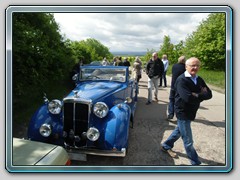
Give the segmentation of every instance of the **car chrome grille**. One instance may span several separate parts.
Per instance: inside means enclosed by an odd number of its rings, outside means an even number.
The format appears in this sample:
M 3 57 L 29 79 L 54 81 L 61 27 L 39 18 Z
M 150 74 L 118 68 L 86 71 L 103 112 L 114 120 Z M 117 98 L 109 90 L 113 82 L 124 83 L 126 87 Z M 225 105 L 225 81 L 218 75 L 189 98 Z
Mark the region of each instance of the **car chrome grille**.
M 86 140 L 85 133 L 86 133 L 88 129 L 89 109 L 89 104 L 87 104 L 79 102 L 70 102 L 66 101 L 65 103 L 64 101 L 63 114 L 63 124 L 64 128 L 63 129 L 66 134 L 65 141 L 67 145 L 77 147 L 85 146 L 86 144 Z

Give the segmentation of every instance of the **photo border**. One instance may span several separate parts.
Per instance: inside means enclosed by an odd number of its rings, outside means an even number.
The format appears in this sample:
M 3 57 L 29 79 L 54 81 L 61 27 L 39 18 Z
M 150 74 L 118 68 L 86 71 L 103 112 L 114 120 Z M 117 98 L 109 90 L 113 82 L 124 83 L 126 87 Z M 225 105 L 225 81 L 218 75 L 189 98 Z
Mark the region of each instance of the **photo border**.
M 6 36 L 5 42 L 6 54 L 5 65 L 6 63 L 6 75 L 5 79 L 6 91 L 5 101 L 6 105 L 5 134 L 5 158 L 7 171 L 12 172 L 230 172 L 233 167 L 233 126 L 232 128 L 233 116 L 232 98 L 233 90 L 233 80 L 232 73 L 233 75 L 232 34 L 233 29 L 232 24 L 233 20 L 232 13 L 232 8 L 228 6 L 202 6 L 204 5 L 199 6 L 195 5 L 191 6 L 165 6 L 156 5 L 158 6 L 149 5 L 151 6 L 141 5 L 112 5 L 108 6 L 104 5 L 97 6 L 97 5 L 90 6 L 86 5 L 76 6 L 64 6 L 38 5 L 20 6 L 10 5 L 6 10 L 5 14 Z M 12 116 L 12 45 L 12 12 L 39 12 L 56 13 L 60 12 L 77 13 L 136 13 L 178 13 L 182 12 L 187 13 L 198 13 L 203 12 L 205 13 L 222 12 L 226 13 L 226 76 L 225 74 L 226 86 L 225 96 L 226 128 L 225 132 L 226 138 L 226 153 L 225 151 L 226 161 L 225 166 L 12 166 L 12 131 L 13 127 Z

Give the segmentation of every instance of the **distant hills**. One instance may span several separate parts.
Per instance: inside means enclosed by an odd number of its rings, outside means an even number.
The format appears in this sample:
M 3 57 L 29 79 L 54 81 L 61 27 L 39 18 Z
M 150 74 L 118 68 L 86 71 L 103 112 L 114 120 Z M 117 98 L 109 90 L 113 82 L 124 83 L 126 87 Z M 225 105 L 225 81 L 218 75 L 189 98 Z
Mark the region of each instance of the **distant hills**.
M 111 53 L 115 56 L 143 56 L 148 52 L 144 51 L 111 51 Z

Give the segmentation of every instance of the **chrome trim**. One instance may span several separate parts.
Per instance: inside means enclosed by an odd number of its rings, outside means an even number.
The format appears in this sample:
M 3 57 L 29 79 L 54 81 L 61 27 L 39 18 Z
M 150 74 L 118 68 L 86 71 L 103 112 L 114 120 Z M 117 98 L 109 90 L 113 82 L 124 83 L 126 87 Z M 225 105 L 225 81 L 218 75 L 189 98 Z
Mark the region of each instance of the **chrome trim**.
M 75 98 L 73 95 L 71 98 L 67 98 L 69 97 L 63 99 L 64 102 L 81 103 L 87 104 L 91 105 L 92 104 L 92 100 L 90 99 L 79 98 Z
M 64 112 L 64 103 L 73 103 L 73 130 L 75 134 L 76 130 L 76 126 L 75 128 L 76 121 L 75 123 L 76 119 L 75 118 L 76 108 L 75 108 L 77 103 L 80 103 L 88 105 L 88 130 L 89 128 L 89 124 L 91 112 L 92 107 L 93 103 L 92 105 L 92 100 L 90 99 L 86 100 L 88 99 L 78 98 L 65 98 L 64 97 L 62 106 L 63 108 L 63 112 Z M 65 119 L 64 115 L 65 117 L 64 113 L 63 114 L 63 125 L 64 123 Z M 75 144 L 75 140 L 74 142 L 74 146 L 76 146 Z
M 94 104 L 93 107 L 93 112 L 97 117 L 102 119 L 107 116 L 109 112 L 109 108 L 107 104 L 103 102 L 98 102 Z M 105 106 L 107 108 L 107 112 L 105 116 L 101 117 L 95 113 L 95 109 L 94 111 L 96 105 L 98 104 L 101 104 Z
M 73 130 L 75 135 L 76 129 L 76 124 L 75 126 L 76 122 L 76 117 L 75 119 L 76 111 L 76 104 L 74 101 L 73 106 Z M 74 144 L 75 146 L 75 142 L 74 140 Z
M 86 133 L 87 139 L 93 142 L 97 141 L 99 139 L 100 135 L 100 133 L 98 129 L 94 127 L 90 127 L 90 129 L 89 127 Z M 90 132 L 89 134 L 89 131 L 95 131 L 95 133 L 96 133 L 98 137 L 95 139 L 91 139 L 89 136 Z
M 79 148 L 76 148 L 72 149 L 66 149 L 69 154 L 76 154 L 74 155 L 80 154 L 78 155 L 85 154 L 101 156 L 105 156 L 120 157 L 125 157 L 126 155 L 126 149 L 124 148 L 121 149 L 121 151 L 109 150 L 105 150 L 93 149 Z
M 39 129 L 39 134 L 40 132 L 41 136 L 45 137 L 49 137 L 52 133 L 52 128 L 50 124 L 46 123 L 45 123 L 41 125 Z M 43 130 L 46 131 L 46 128 L 49 133 L 49 135 L 48 136 L 44 135 L 45 133 L 44 134 Z
M 92 105 L 92 100 L 80 99 L 65 98 L 64 97 L 62 106 L 63 108 L 63 113 L 64 111 L 64 104 L 65 102 L 69 102 L 74 104 L 74 116 L 75 114 L 75 107 L 76 103 L 80 103 L 87 104 L 88 106 L 88 125 L 89 123 L 91 113 Z M 63 115 L 63 121 L 64 119 L 64 113 Z M 64 121 L 63 122 L 64 124 Z

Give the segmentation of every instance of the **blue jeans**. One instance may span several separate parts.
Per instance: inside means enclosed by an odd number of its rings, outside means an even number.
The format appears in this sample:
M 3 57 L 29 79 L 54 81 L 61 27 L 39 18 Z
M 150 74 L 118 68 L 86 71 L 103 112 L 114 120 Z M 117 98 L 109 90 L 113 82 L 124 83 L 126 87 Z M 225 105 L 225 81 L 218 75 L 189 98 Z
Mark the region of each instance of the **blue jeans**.
M 201 163 L 199 160 L 198 155 L 194 147 L 193 146 L 192 132 L 191 127 L 191 121 L 189 120 L 179 120 L 178 118 L 177 122 L 177 126 L 172 133 L 168 138 L 162 145 L 163 148 L 168 150 L 173 148 L 175 142 L 181 137 L 183 141 L 187 156 L 188 156 L 192 165 L 200 165 Z
M 174 116 L 174 109 L 175 97 L 175 93 L 174 89 L 171 89 L 170 92 L 169 100 L 168 109 L 168 115 L 170 115 Z

